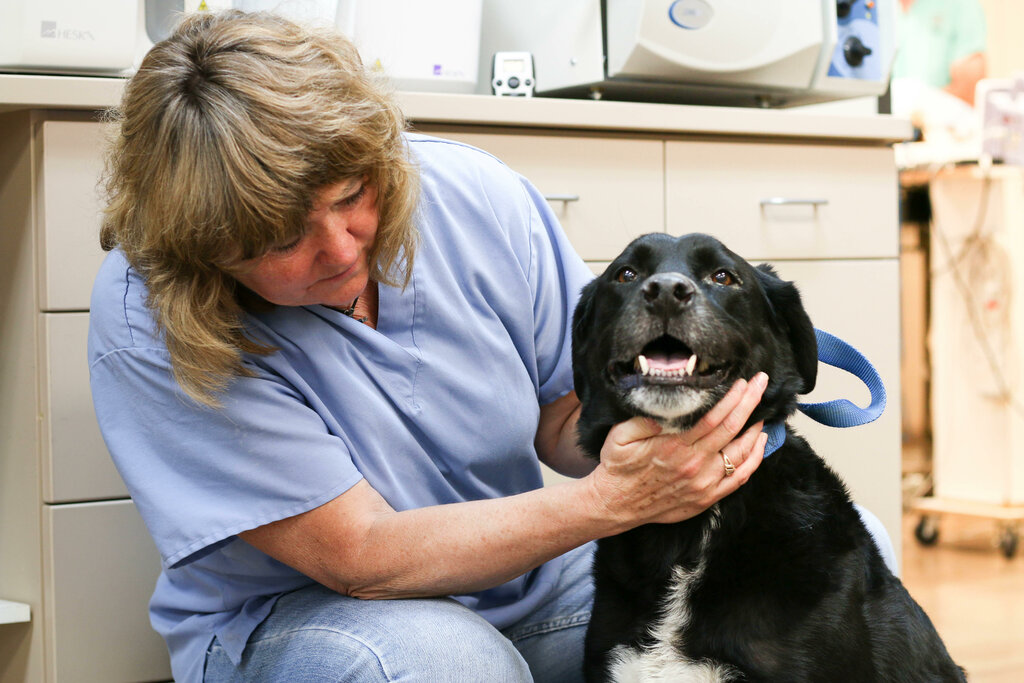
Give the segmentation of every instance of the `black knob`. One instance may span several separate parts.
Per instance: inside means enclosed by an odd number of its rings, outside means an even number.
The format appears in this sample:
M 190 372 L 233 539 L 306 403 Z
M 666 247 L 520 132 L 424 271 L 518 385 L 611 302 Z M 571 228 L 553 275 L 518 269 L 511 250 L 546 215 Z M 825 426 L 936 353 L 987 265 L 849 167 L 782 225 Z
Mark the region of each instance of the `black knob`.
M 837 18 L 844 18 L 849 15 L 853 4 L 856 0 L 837 0 L 836 4 Z
M 518 77 L 513 76 L 508 79 L 508 86 L 514 89 L 519 87 L 520 81 Z
M 872 54 L 872 50 L 868 47 L 856 36 L 851 36 L 844 42 L 843 49 L 844 56 L 848 64 L 855 67 L 860 66 L 863 62 L 865 57 Z

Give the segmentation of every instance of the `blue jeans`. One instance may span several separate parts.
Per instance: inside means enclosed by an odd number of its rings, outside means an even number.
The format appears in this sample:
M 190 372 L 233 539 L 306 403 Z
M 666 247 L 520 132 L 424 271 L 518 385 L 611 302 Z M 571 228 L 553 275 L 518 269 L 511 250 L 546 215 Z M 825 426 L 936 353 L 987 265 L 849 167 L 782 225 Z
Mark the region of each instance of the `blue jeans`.
M 371 682 L 460 683 L 575 683 L 582 680 L 583 642 L 592 604 L 591 564 L 594 544 L 588 544 L 568 553 L 555 598 L 519 622 L 501 632 L 466 607 L 450 599 L 362 600 L 346 597 L 316 584 L 282 596 L 267 619 L 254 631 L 245 648 L 240 666 L 236 668 L 215 639 L 207 652 L 204 680 L 215 682 L 367 683 Z
M 583 643 L 593 598 L 591 573 L 593 542 L 568 553 L 555 598 L 518 623 L 500 632 L 465 606 L 449 599 L 360 600 L 340 595 L 317 584 L 282 596 L 268 618 L 256 629 L 246 645 L 240 667 L 235 667 L 215 639 L 207 654 L 204 680 L 213 682 L 366 683 L 388 682 L 435 683 L 576 683 L 582 681 Z M 864 524 L 874 538 L 888 566 L 896 573 L 896 558 L 891 541 L 877 517 L 857 505 Z

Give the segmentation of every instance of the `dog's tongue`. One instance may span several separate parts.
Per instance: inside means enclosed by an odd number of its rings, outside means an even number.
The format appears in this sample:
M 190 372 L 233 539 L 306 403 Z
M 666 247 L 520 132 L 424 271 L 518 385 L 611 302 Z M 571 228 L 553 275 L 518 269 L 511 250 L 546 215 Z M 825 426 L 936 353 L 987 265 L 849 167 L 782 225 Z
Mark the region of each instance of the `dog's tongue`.
M 654 354 L 645 356 L 648 366 L 653 369 L 659 369 L 669 371 L 677 371 L 685 369 L 690 357 L 689 355 L 677 354 L 675 353 L 670 355 L 664 354 Z

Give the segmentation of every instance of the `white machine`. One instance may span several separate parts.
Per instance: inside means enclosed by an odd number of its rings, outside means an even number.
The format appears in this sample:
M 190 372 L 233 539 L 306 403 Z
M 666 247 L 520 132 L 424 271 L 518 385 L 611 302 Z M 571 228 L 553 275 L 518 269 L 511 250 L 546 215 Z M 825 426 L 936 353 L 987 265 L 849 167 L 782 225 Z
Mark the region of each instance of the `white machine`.
M 302 22 L 335 25 L 355 42 L 365 62 L 387 74 L 399 89 L 471 93 L 478 87 L 480 27 L 483 0 L 239 0 L 0 0 L 0 72 L 103 75 L 121 76 L 131 72 L 154 43 L 167 37 L 183 13 L 207 10 L 237 9 L 273 11 Z
M 977 84 L 975 98 L 976 108 L 980 122 L 981 146 L 981 154 L 995 161 L 1024 167 L 1024 74 L 1008 79 L 983 79 Z
M 0 71 L 48 73 L 84 73 L 94 75 L 117 75 L 132 66 L 135 52 L 139 0 L 0 0 Z
M 481 49 L 486 59 L 498 51 L 527 51 L 534 55 L 537 95 L 757 106 L 786 106 L 885 93 L 894 51 L 895 0 L 787 0 L 781 3 L 745 0 L 561 0 L 522 0 L 514 4 L 492 0 L 485 5 Z
M 483 0 L 343 0 L 339 0 L 337 12 L 337 27 L 355 42 L 365 63 L 385 72 L 399 89 L 462 93 L 472 93 L 478 87 L 480 35 Z M 482 73 L 490 73 L 490 63 Z
M 532 54 L 525 52 L 498 52 L 494 54 L 491 81 L 492 92 L 496 95 L 532 97 L 534 88 L 535 82 Z
M 230 9 L 238 9 L 244 11 L 271 11 L 296 21 L 319 25 L 335 25 L 338 0 L 139 0 L 139 17 L 137 50 L 134 68 L 138 67 L 142 59 L 155 43 L 168 37 L 183 15 L 201 11 L 215 12 Z

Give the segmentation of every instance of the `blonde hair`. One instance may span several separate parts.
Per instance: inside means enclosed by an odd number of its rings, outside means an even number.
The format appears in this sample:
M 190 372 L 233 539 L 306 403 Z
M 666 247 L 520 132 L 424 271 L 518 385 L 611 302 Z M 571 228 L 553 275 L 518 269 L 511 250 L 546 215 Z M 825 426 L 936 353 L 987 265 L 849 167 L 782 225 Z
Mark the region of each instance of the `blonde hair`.
M 116 130 L 108 149 L 105 182 L 107 203 L 100 241 L 104 249 L 121 248 L 132 266 L 144 277 L 148 288 L 148 304 L 165 339 L 176 380 L 190 397 L 210 407 L 220 405 L 217 396 L 235 376 L 252 374 L 242 365 L 242 353 L 270 354 L 276 349 L 246 336 L 242 318 L 254 297 L 231 276 L 243 262 L 302 235 L 316 189 L 341 180 L 365 175 L 378 191 L 379 228 L 370 254 L 371 278 L 383 284 L 405 287 L 411 271 L 416 240 L 413 218 L 418 195 L 418 180 L 403 137 L 406 122 L 389 91 L 364 69 L 354 46 L 337 33 L 304 27 L 268 13 L 219 12 L 188 15 L 169 38 L 153 47 L 127 85 L 120 106 L 107 113 Z

